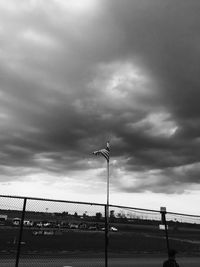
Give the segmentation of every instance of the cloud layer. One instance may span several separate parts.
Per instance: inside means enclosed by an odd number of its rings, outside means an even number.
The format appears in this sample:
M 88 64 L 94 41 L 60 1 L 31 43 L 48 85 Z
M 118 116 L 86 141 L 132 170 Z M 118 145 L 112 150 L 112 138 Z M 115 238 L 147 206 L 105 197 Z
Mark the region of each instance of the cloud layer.
M 68 1 L 52 0 L 47 2 L 26 0 L 17 3 L 13 0 L 0 2 L 0 125 L 0 159 L 1 181 L 16 181 L 33 174 L 48 174 L 77 179 L 81 172 L 81 180 L 89 182 L 95 174 L 97 182 L 104 178 L 104 161 L 92 157 L 91 152 L 105 145 L 108 138 L 111 143 L 111 167 L 113 189 L 122 192 L 139 192 L 150 191 L 158 193 L 183 193 L 186 188 L 199 184 L 200 162 L 200 137 L 200 112 L 199 99 L 200 95 L 199 62 L 200 55 L 199 14 L 200 1 L 177 0 L 175 6 L 174 1 L 142 0 L 109 1 L 87 0 L 84 5 L 79 1 Z

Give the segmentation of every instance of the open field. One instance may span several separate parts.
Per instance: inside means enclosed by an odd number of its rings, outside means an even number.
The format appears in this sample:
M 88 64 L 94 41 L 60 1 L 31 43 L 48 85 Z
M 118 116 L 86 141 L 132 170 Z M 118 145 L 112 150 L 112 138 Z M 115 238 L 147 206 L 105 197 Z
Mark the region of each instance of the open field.
M 101 260 L 94 258 L 90 259 L 86 258 L 80 258 L 76 259 L 70 258 L 61 258 L 63 259 L 54 258 L 50 259 L 52 260 L 37 258 L 33 259 L 21 259 L 19 267 L 35 267 L 33 266 L 42 267 L 104 267 L 104 263 L 103 259 Z M 121 257 L 123 258 L 110 258 L 108 262 L 109 267 L 158 267 L 162 266 L 162 263 L 165 257 L 147 257 L 143 258 L 139 257 L 133 258 L 127 258 Z M 194 257 L 183 258 L 179 257 L 178 261 L 181 267 L 199 267 L 200 263 L 200 258 Z M 15 267 L 15 261 L 11 259 L 0 259 L 0 267 Z
M 59 254 L 66 251 L 71 252 L 76 251 L 85 252 L 89 251 L 100 252 L 104 251 L 105 245 L 105 233 L 102 231 L 89 231 L 87 230 L 83 231 L 77 230 L 41 229 L 36 229 L 24 228 L 21 249 L 21 253 L 41 253 L 51 252 L 54 254 Z M 148 230 L 144 228 L 144 229 L 128 231 L 110 232 L 109 237 L 109 252 L 125 252 L 138 253 L 143 252 L 155 254 L 155 252 L 164 253 L 166 252 L 166 241 L 164 232 L 157 230 Z M 178 232 L 169 232 L 169 236 L 170 246 L 175 248 L 179 251 L 187 254 L 196 255 L 200 255 L 200 237 L 197 233 L 176 231 Z M 0 254 L 12 254 L 16 249 L 19 228 L 9 227 L 0 227 L 0 234 L 1 239 L 0 246 Z
M 104 231 L 94 231 L 74 229 L 42 228 L 31 228 L 25 227 L 23 233 L 21 247 L 20 262 L 19 267 L 30 267 L 32 266 L 43 267 L 104 267 L 105 235 Z M 108 255 L 109 267 L 154 267 L 162 266 L 162 263 L 166 256 L 166 245 L 165 232 L 161 231 L 157 228 L 151 228 L 141 225 L 127 230 L 121 230 L 109 233 L 109 242 Z M 169 236 L 170 246 L 175 248 L 179 251 L 178 260 L 182 267 L 200 267 L 200 235 L 195 231 L 179 230 L 177 231 L 169 231 Z M 0 267 L 14 267 L 18 236 L 20 227 L 0 226 Z

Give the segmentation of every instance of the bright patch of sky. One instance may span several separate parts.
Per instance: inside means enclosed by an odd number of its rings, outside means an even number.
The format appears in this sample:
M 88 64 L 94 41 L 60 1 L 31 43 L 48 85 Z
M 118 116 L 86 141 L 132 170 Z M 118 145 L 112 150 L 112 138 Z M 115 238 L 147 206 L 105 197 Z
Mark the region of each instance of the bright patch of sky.
M 178 126 L 174 120 L 172 119 L 170 114 L 168 113 L 163 112 L 161 113 L 154 113 L 148 114 L 145 118 L 140 121 L 129 125 L 132 129 L 136 130 L 138 129 L 142 130 L 147 134 L 153 136 L 157 136 L 170 137 L 174 135 L 178 129 Z

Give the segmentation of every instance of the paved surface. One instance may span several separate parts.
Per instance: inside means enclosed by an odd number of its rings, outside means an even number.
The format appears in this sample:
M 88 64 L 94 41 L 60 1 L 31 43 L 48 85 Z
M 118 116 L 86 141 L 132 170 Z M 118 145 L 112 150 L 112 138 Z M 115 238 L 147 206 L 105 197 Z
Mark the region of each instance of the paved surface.
M 38 259 L 34 258 L 36 259 L 21 259 L 20 264 L 19 262 L 19 267 L 34 267 L 32 266 L 39 267 L 104 267 L 104 260 L 100 259 L 85 259 L 87 258 L 79 259 L 59 259 L 57 258 L 49 260 L 47 259 Z M 115 258 L 109 259 L 108 266 L 109 267 L 162 267 L 163 258 L 147 258 L 145 257 L 144 259 L 140 258 Z M 200 258 L 190 257 L 186 258 L 177 258 L 178 263 L 179 261 L 180 267 L 199 267 L 200 265 Z M 11 259 L 0 259 L 0 266 L 3 267 L 14 267 L 15 265 L 15 261 Z

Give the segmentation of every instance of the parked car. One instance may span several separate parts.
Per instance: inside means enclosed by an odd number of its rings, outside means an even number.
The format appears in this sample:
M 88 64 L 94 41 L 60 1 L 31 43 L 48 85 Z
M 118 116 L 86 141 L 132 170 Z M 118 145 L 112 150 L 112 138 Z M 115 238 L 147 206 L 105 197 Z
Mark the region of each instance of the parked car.
M 60 223 L 60 227 L 63 228 L 70 228 L 70 226 L 68 222 L 63 221 Z
M 78 227 L 78 224 L 74 223 L 70 223 L 69 225 L 70 229 L 78 229 L 79 225 Z
M 88 225 L 85 223 L 80 223 L 79 225 L 79 229 L 84 230 L 88 229 Z
M 43 227 L 43 223 L 41 222 L 36 222 L 36 227 Z
M 117 232 L 119 230 L 115 227 L 111 226 L 110 229 L 110 231 L 115 232 Z
M 99 223 L 94 223 L 96 224 L 92 224 L 88 226 L 88 230 L 100 230 L 100 228 L 98 224 Z
M 42 226 L 47 227 L 52 227 L 52 224 L 50 222 L 46 222 L 42 224 L 44 225 Z
M 12 221 L 13 226 L 19 226 L 21 222 L 21 219 L 19 218 L 13 218 Z
M 112 226 L 108 229 L 113 232 L 117 232 L 119 230 L 115 227 Z M 103 231 L 105 231 L 105 227 L 104 227 L 100 229 Z
M 23 224 L 25 225 L 23 226 L 32 227 L 34 223 L 33 222 L 33 221 L 28 220 L 24 220 Z

